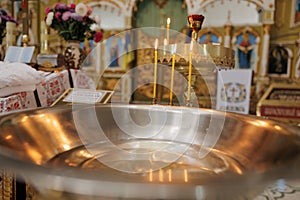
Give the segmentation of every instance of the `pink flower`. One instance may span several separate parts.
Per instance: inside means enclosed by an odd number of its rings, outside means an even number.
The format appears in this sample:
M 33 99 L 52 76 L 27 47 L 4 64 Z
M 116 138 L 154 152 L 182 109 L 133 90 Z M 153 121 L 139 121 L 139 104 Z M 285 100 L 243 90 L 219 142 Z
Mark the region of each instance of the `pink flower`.
M 90 6 L 86 5 L 87 9 L 87 14 L 88 16 L 91 15 L 92 11 L 92 8 Z
M 55 10 L 68 10 L 68 6 L 66 4 L 58 3 L 56 4 L 55 5 Z
M 71 12 L 67 11 L 68 12 L 64 12 L 62 16 L 62 20 L 65 21 L 66 21 L 70 18 L 71 14 Z
M 100 42 L 102 40 L 103 36 L 102 32 L 96 32 L 94 35 L 94 41 L 96 42 Z
M 60 18 L 62 14 L 60 12 L 56 12 L 55 14 L 55 18 L 58 20 L 60 20 Z
M 53 8 L 49 8 L 45 9 L 46 16 L 44 20 L 45 20 L 46 24 L 52 28 L 58 31 L 58 34 L 67 41 L 70 40 L 75 40 L 84 41 L 84 39 L 94 39 L 94 34 L 98 29 L 93 29 L 91 28 L 93 24 L 97 25 L 94 19 L 90 18 L 92 10 L 90 7 L 83 3 L 75 4 L 75 3 L 68 5 L 61 3 L 57 3 Z M 98 33 L 95 37 L 96 41 L 100 41 L 102 39 L 102 35 Z M 101 27 L 99 25 L 94 27 Z
M 46 16 L 51 10 L 51 8 L 47 7 L 45 10 Z
M 77 8 L 76 7 L 76 5 L 77 4 L 74 3 L 70 4 L 70 8 L 73 9 Z
M 83 17 L 78 15 L 79 14 L 73 13 L 71 13 L 71 18 L 79 22 L 82 22 L 83 21 Z

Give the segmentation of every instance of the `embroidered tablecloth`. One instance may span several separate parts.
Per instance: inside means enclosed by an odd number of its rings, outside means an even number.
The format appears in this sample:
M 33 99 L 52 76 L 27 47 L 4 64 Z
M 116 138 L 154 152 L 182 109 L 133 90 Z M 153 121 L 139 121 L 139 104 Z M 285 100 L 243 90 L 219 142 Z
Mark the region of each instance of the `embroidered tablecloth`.
M 9 112 L 17 110 L 49 106 L 67 90 L 71 87 L 77 88 L 90 89 L 95 89 L 96 86 L 93 80 L 84 72 L 80 70 L 71 70 L 69 71 L 65 70 L 55 73 L 50 73 L 45 75 L 45 79 L 43 81 L 36 85 L 36 91 L 24 91 L 12 94 L 12 95 L 0 98 L 0 113 Z

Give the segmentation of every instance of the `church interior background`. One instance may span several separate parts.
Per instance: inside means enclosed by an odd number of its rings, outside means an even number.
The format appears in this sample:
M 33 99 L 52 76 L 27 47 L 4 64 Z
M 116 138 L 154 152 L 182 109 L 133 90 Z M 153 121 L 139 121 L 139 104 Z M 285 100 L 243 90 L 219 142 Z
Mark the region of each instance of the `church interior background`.
M 152 27 L 162 30 L 170 30 L 169 43 L 184 43 L 189 32 L 187 21 L 187 16 L 194 14 L 203 14 L 205 18 L 202 28 L 198 34 L 198 44 L 205 44 L 218 45 L 234 49 L 235 69 L 252 69 L 251 92 L 249 114 L 258 115 L 258 106 L 260 102 L 280 100 L 279 106 L 285 104 L 286 98 L 292 98 L 293 104 L 299 111 L 293 119 L 289 118 L 290 122 L 300 124 L 299 104 L 300 96 L 300 0 L 59 0 L 1 0 L 0 7 L 5 9 L 20 22 L 17 28 L 18 34 L 13 45 L 21 46 L 23 20 L 27 21 L 30 39 L 28 45 L 36 47 L 32 62 L 36 63 L 39 55 L 57 55 L 62 54 L 66 46 L 66 42 L 58 36 L 56 32 L 45 25 L 45 8 L 54 6 L 58 2 L 69 4 L 82 2 L 92 7 L 92 16 L 99 16 L 101 20 L 101 30 L 104 36 L 98 48 L 92 41 L 85 41 L 81 43 L 83 49 L 94 49 L 85 61 L 82 68 L 95 82 L 97 89 L 114 91 L 112 98 L 115 102 L 134 103 L 152 103 L 153 84 L 149 84 L 153 76 L 153 71 L 152 67 L 155 41 L 158 39 L 160 45 L 164 44 L 165 32 L 147 32 L 145 27 Z M 212 102 L 207 100 L 207 87 L 217 87 L 198 78 L 194 84 L 200 86 L 195 91 L 200 107 L 207 108 L 213 108 Z M 160 103 L 168 104 L 169 90 L 165 89 L 159 94 Z M 173 90 L 178 93 L 184 93 L 184 89 L 180 80 L 176 79 Z M 21 7 L 24 2 L 28 3 L 29 16 L 23 17 Z M 4 40 L 0 53 L 2 62 L 7 45 Z M 164 82 L 170 82 L 171 75 L 167 73 L 162 77 Z M 270 93 L 276 86 L 280 87 L 271 96 Z
M 192 0 L 100 0 L 96 1 L 88 0 L 82 2 L 87 3 L 93 10 L 93 15 L 98 15 L 101 20 L 101 28 L 104 34 L 103 43 L 101 49 L 100 61 L 95 61 L 95 55 L 91 60 L 90 67 L 84 68 L 93 76 L 104 71 L 102 67 L 106 65 L 105 56 L 113 49 L 109 46 L 116 46 L 128 52 L 105 70 L 102 78 L 98 83 L 99 88 L 115 90 L 115 97 L 122 101 L 129 101 L 132 97 L 128 92 L 128 87 L 133 87 L 140 84 L 152 75 L 147 64 L 152 62 L 153 49 L 143 49 L 131 51 L 133 41 L 137 41 L 154 44 L 155 38 L 160 37 L 140 31 L 135 35 L 119 35 L 115 42 L 108 39 L 111 35 L 135 28 L 150 27 L 167 28 L 167 18 L 171 18 L 170 29 L 186 34 L 188 30 L 186 18 L 189 14 L 203 14 L 205 18 L 202 29 L 199 33 L 199 44 L 212 43 L 235 49 L 235 68 L 253 69 L 253 78 L 251 92 L 251 104 L 250 113 L 255 115 L 257 103 L 267 89 L 273 82 L 288 83 L 298 83 L 300 76 L 300 36 L 299 32 L 300 28 L 299 10 L 300 4 L 299 0 L 232 0 L 228 1 L 220 0 L 202 0 L 198 1 Z M 61 53 L 64 47 L 64 42 L 54 31 L 46 28 L 44 23 L 45 13 L 45 8 L 55 4 L 55 0 L 44 0 L 40 1 L 28 0 L 31 39 L 30 44 L 36 46 L 39 53 L 54 54 Z M 151 98 L 152 86 L 148 84 L 137 88 L 133 99 L 137 102 L 142 102 Z M 1 6 L 12 12 L 14 16 L 18 16 L 18 9 L 23 1 L 1 1 Z M 138 66 L 139 75 L 132 79 L 132 74 L 116 86 L 120 76 L 124 75 L 131 67 Z M 95 69 L 95 62 L 101 62 L 101 69 Z M 174 35 L 169 43 L 177 42 L 178 38 Z M 60 1 L 69 4 L 80 1 Z M 175 83 L 174 89 L 180 87 L 180 83 Z M 201 107 L 211 107 L 204 102 Z M 162 44 L 164 38 L 159 38 Z

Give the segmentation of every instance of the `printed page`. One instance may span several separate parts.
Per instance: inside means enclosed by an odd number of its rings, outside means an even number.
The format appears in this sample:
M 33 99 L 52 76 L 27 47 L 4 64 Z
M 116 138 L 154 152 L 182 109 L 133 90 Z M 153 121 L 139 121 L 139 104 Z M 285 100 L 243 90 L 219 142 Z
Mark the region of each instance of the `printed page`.
M 13 46 L 9 46 L 5 56 L 4 62 L 17 62 L 26 63 L 30 63 L 34 52 L 35 47 L 34 46 L 24 47 Z

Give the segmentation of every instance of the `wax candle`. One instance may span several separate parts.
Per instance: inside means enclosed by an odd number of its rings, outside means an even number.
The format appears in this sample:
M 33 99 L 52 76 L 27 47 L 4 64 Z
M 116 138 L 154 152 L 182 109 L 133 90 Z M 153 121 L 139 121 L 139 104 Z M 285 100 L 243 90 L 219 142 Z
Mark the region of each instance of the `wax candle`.
M 153 103 L 156 103 L 156 94 L 157 78 L 157 69 L 158 55 L 157 51 L 158 45 L 158 40 L 156 37 L 155 42 L 154 57 L 154 74 L 153 89 Z
M 170 40 L 170 27 L 171 19 L 169 18 L 167 18 L 167 44 L 169 44 Z
M 192 56 L 193 44 L 193 40 L 191 40 L 190 47 L 189 59 L 189 63 L 188 78 L 188 89 L 187 100 L 189 103 L 191 96 L 191 86 L 192 70 Z
M 165 37 L 164 41 L 163 54 L 165 57 L 166 53 L 166 49 L 167 43 L 167 39 Z
M 173 49 L 172 52 L 172 65 L 171 76 L 170 91 L 169 97 L 170 103 L 170 105 L 173 105 L 173 90 L 174 80 L 175 64 L 175 56 L 177 45 L 175 44 Z

